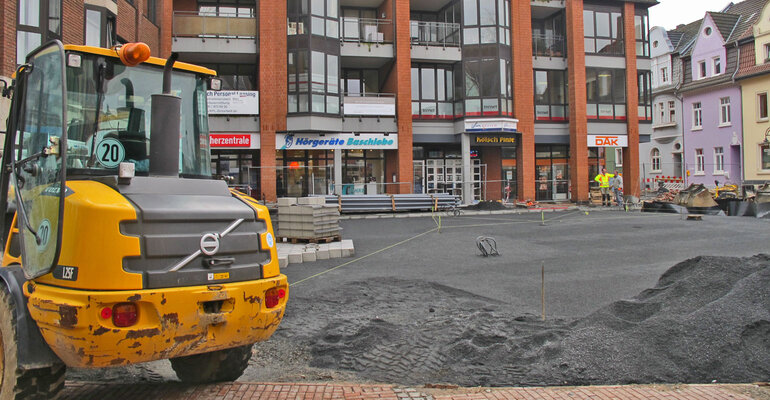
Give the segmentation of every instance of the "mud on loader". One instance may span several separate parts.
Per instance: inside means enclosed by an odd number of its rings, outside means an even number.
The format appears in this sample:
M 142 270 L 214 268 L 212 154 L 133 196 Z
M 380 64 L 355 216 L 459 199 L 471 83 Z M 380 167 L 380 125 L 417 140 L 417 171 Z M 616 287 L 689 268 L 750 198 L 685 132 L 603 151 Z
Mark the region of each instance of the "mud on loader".
M 229 190 L 224 181 L 211 179 L 206 91 L 217 82 L 215 72 L 202 67 L 151 57 L 147 46 L 138 42 L 111 49 L 66 45 L 54 41 L 34 50 L 16 72 L 0 180 L 0 210 L 9 210 L 0 221 L 5 246 L 0 273 L 0 399 L 53 398 L 63 386 L 65 367 L 100 368 L 168 358 L 181 381 L 205 382 L 237 379 L 247 366 L 253 343 L 269 338 L 282 319 L 288 295 L 287 278 L 280 273 L 271 223 L 267 209 L 243 194 Z

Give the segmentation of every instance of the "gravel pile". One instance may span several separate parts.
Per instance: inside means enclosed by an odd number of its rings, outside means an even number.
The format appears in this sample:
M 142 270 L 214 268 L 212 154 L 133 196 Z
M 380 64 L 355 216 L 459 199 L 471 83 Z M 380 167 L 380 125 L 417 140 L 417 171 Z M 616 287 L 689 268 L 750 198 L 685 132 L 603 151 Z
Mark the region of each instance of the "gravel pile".
M 334 371 L 367 380 L 409 385 L 443 382 L 469 386 L 611 384 L 669 382 L 737 382 L 768 381 L 770 374 L 770 256 L 761 255 L 749 258 L 699 257 L 678 264 L 663 274 L 657 285 L 628 300 L 615 302 L 581 319 L 540 321 L 539 316 L 521 315 L 494 300 L 435 284 L 386 278 L 354 283 L 332 293 L 317 294 L 309 298 L 295 296 L 280 330 L 269 342 L 257 346 L 267 354 L 278 354 L 297 345 L 308 350 L 309 371 Z M 322 325 L 317 323 L 319 314 L 328 317 Z M 267 365 L 276 360 L 261 359 Z
M 484 211 L 492 211 L 503 210 L 508 209 L 502 203 L 495 201 L 481 201 L 476 203 L 465 208 L 469 210 Z
M 242 381 L 285 381 L 320 380 L 375 381 L 406 385 L 446 383 L 471 386 L 619 384 L 632 383 L 656 383 L 749 382 L 770 380 L 770 256 L 760 255 L 748 258 L 698 257 L 679 263 L 663 274 L 656 285 L 631 299 L 615 302 L 581 319 L 552 319 L 542 322 L 539 316 L 525 315 L 496 300 L 430 282 L 383 278 L 351 283 L 332 291 L 309 293 L 293 290 L 286 316 L 272 339 L 258 344 Z M 176 380 L 167 360 L 142 365 L 103 370 L 68 370 L 68 379 L 131 382 Z

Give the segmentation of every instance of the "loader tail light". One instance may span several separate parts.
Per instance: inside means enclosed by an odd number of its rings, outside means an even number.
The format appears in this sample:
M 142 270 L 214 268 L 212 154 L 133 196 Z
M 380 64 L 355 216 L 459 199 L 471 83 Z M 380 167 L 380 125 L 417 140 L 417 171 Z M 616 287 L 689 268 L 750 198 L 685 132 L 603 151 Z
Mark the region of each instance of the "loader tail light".
M 286 294 L 285 289 L 280 288 L 272 288 L 267 291 L 265 295 L 265 306 L 268 308 L 273 308 L 279 305 L 281 299 L 285 298 Z
M 135 303 L 119 303 L 112 307 L 112 318 L 113 324 L 117 327 L 128 327 L 132 326 L 136 324 L 138 319 L 138 311 L 137 307 Z
M 119 48 L 118 53 L 120 59 L 123 64 L 130 67 L 135 66 L 149 59 L 150 55 L 150 49 L 148 45 L 142 42 L 137 42 L 133 43 L 129 43 L 124 45 Z

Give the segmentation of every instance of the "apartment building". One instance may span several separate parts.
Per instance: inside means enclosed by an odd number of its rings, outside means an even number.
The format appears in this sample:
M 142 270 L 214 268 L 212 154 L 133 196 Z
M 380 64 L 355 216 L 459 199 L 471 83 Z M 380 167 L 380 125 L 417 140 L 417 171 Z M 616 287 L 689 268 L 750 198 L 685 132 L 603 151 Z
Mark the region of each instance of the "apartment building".
M 252 0 L 106 0 L 79 2 L 68 0 L 15 0 L 2 3 L 2 75 L 9 76 L 28 49 L 55 37 L 67 43 L 107 46 L 137 40 L 148 42 L 154 55 L 167 56 L 173 49 L 182 60 L 215 68 L 224 80 L 224 91 L 209 94 L 212 161 L 216 174 L 233 177 L 233 184 L 262 199 L 315 194 L 428 193 L 446 192 L 461 196 L 465 202 L 509 196 L 521 199 L 588 201 L 592 178 L 607 161 L 625 166 L 626 193 L 639 193 L 638 143 L 650 140 L 652 104 L 647 10 L 656 0 L 529 0 L 291 0 L 275 2 Z

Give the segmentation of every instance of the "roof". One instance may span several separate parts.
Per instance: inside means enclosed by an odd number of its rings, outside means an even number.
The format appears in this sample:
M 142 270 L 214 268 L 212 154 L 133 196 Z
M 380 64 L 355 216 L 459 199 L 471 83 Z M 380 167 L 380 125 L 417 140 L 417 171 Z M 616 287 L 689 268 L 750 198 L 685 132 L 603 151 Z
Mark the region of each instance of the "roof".
M 745 79 L 761 75 L 770 74 L 770 62 L 766 62 L 762 64 L 756 65 L 755 43 L 749 42 L 740 46 L 739 70 L 736 76 L 736 79 Z
M 742 16 L 737 14 L 726 13 L 718 12 L 706 12 L 711 18 L 713 20 L 716 27 L 725 42 L 729 40 L 730 36 L 733 32 L 733 30 L 738 22 Z
M 753 26 L 761 16 L 762 10 L 769 0 L 748 0 L 735 4 L 729 5 L 723 12 L 732 14 L 741 15 L 741 19 L 737 23 L 733 30 L 733 34 L 727 39 L 727 42 L 731 42 L 736 41 L 748 35 L 753 35 L 752 28 Z
M 735 42 L 744 37 L 752 35 L 752 27 L 760 16 L 763 8 L 770 0 L 747 0 L 737 3 L 731 3 L 720 12 L 707 12 L 706 15 L 710 16 L 720 34 L 726 43 L 730 43 Z M 683 44 L 680 40 L 679 53 L 687 56 L 693 50 L 693 46 L 703 20 L 699 20 L 677 29 L 686 32 L 686 37 L 692 35 L 692 39 Z M 692 26 L 697 23 L 697 26 Z
M 675 29 L 668 32 L 669 37 L 674 47 L 674 53 L 683 54 L 687 52 L 694 42 L 698 35 L 703 20 L 699 19 L 688 24 L 679 26 Z M 673 34 L 674 37 L 679 36 L 679 38 L 675 44 L 671 35 Z

